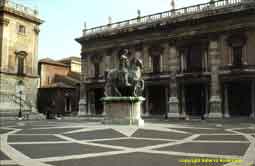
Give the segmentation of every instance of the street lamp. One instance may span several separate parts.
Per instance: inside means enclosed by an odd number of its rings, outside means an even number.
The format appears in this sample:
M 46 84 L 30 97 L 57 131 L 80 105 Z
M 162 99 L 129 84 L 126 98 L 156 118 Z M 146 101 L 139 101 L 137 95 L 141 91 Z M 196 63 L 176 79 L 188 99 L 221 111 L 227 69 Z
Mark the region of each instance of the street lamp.
M 23 97 L 22 99 L 24 88 L 24 84 L 22 80 L 18 81 L 16 88 L 16 94 L 18 95 L 19 99 L 19 108 L 18 119 L 21 120 L 22 118 L 22 103 Z
M 20 103 L 19 107 L 19 111 L 18 118 L 21 119 L 22 119 L 22 90 L 20 90 L 19 93 L 19 100 L 20 98 L 19 105 Z

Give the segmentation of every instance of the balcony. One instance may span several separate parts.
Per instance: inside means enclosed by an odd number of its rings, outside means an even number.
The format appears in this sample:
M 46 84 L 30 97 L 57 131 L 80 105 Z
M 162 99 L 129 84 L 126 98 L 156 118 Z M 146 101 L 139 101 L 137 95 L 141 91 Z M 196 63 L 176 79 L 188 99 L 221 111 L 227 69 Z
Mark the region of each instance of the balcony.
M 255 0 L 220 0 L 212 2 L 206 3 L 205 3 L 187 7 L 172 10 L 154 14 L 148 15 L 127 20 L 110 24 L 105 25 L 83 30 L 83 37 L 87 37 L 87 36 L 99 34 L 103 33 L 112 32 L 116 30 L 121 30 L 126 28 L 135 27 L 148 24 L 151 23 L 160 22 L 158 21 L 173 19 L 181 17 L 185 17 L 190 18 L 191 15 L 198 14 L 221 9 L 224 12 L 228 12 L 230 11 L 224 9 L 239 7 L 237 6 L 248 4 L 255 4 Z
M 255 79 L 255 65 L 226 65 L 228 66 L 224 66 L 220 67 L 220 78 L 222 81 L 226 81 L 243 80 L 248 80 Z
M 184 69 L 178 73 L 200 73 L 207 72 L 207 69 L 202 67 L 189 67 L 191 68 Z
M 255 72 L 255 65 L 250 65 L 245 64 L 241 65 L 229 65 L 220 67 L 220 70 L 224 72 Z

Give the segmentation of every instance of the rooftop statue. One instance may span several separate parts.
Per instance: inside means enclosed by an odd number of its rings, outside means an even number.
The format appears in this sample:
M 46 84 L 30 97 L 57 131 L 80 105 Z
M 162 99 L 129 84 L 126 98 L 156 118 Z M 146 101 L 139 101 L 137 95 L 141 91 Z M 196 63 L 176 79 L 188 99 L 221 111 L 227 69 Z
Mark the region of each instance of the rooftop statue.
M 108 72 L 106 75 L 105 96 L 110 97 L 110 96 L 114 97 L 119 96 L 117 97 L 126 96 L 134 96 L 136 97 L 141 96 L 144 88 L 144 82 L 141 77 L 142 75 L 142 71 L 143 65 L 142 61 L 139 56 L 135 55 L 129 62 L 129 60 L 128 56 L 129 52 L 126 48 L 121 55 L 119 61 L 120 61 L 119 66 L 119 67 Z

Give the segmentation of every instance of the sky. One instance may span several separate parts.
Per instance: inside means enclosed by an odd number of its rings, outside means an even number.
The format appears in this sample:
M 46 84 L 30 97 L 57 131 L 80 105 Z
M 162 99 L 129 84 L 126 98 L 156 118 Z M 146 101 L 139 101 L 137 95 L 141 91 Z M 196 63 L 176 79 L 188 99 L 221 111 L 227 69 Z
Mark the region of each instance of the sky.
M 71 56 L 80 56 L 80 45 L 74 39 L 82 36 L 82 30 L 84 26 L 84 22 L 86 22 L 88 28 L 107 24 L 109 15 L 112 17 L 112 22 L 124 20 L 136 17 L 138 8 L 141 12 L 141 16 L 166 11 L 171 9 L 171 0 L 11 0 L 29 7 L 38 9 L 40 18 L 45 21 L 40 27 L 39 46 L 39 59 L 46 58 L 59 59 Z M 199 4 L 208 2 L 210 0 L 175 0 L 176 8 Z

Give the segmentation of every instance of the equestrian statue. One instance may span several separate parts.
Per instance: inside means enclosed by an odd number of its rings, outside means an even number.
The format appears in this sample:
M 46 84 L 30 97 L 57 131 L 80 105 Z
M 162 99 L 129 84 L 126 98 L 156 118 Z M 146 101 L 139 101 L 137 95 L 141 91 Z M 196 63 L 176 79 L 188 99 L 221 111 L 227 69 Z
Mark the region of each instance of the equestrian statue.
M 142 61 L 139 56 L 136 55 L 129 60 L 128 56 L 129 52 L 126 48 L 120 56 L 119 61 L 119 67 L 111 70 L 106 73 L 105 96 L 108 97 L 116 97 L 131 96 L 135 97 L 142 96 L 142 93 L 144 89 L 144 81 L 142 78 L 142 71 L 143 65 Z

